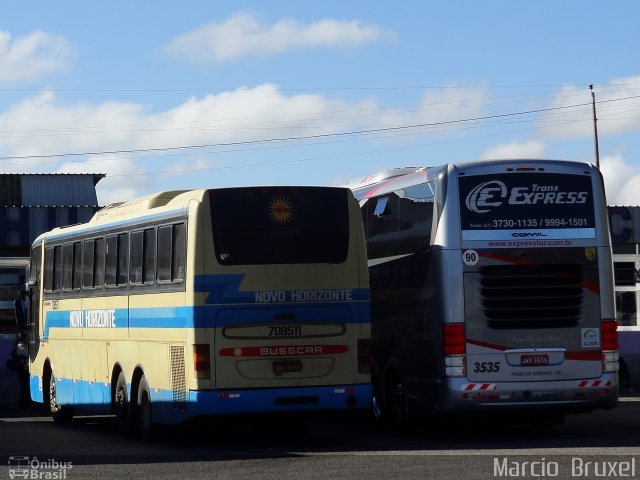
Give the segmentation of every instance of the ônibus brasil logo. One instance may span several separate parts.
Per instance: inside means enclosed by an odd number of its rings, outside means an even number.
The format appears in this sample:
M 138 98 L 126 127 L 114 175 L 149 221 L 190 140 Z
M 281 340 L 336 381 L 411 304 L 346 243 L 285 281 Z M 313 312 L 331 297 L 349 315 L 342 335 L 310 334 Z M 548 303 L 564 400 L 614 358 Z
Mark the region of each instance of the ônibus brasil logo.
M 468 209 L 476 213 L 484 213 L 489 212 L 491 208 L 500 206 L 507 195 L 507 186 L 501 181 L 495 180 L 491 180 L 478 185 L 470 191 L 466 198 L 465 204 Z

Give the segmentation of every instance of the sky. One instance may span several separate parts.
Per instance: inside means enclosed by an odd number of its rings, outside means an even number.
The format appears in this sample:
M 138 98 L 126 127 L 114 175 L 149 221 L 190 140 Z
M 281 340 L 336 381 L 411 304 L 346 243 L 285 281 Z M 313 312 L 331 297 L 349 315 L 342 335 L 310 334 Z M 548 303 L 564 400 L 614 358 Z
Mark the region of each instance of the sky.
M 101 206 L 164 190 L 253 185 L 344 185 L 346 181 L 390 168 L 498 158 L 543 158 L 595 162 L 591 84 L 595 95 L 600 163 L 610 205 L 640 205 L 640 7 L 638 0 L 490 1 L 288 1 L 125 1 L 93 2 L 36 0 L 3 3 L 0 13 L 0 173 L 106 173 L 96 188 Z

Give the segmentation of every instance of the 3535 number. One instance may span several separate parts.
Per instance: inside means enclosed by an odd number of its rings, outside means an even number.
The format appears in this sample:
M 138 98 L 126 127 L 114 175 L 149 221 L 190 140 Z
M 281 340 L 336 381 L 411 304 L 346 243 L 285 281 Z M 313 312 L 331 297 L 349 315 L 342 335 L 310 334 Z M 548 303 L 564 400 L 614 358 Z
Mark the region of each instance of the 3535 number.
M 482 373 L 486 372 L 491 373 L 500 372 L 500 362 L 498 361 L 496 362 L 475 362 L 473 371 L 476 373 Z

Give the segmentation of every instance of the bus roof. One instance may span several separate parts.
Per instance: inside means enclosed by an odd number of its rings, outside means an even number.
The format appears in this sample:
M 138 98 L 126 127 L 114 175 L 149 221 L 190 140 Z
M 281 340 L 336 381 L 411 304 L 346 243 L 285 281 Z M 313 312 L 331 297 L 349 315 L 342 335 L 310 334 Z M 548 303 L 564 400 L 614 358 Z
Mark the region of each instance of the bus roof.
M 347 182 L 346 186 L 351 189 L 359 200 L 367 199 L 375 195 L 381 195 L 433 179 L 450 167 L 458 169 L 473 169 L 485 167 L 493 169 L 512 168 L 516 171 L 520 169 L 539 168 L 541 164 L 555 167 L 560 169 L 581 167 L 586 171 L 591 171 L 594 167 L 591 163 L 560 160 L 532 159 L 503 159 L 499 160 L 484 160 L 449 163 L 431 167 L 404 167 L 385 170 L 374 174 Z
M 112 204 L 97 211 L 89 222 L 62 227 L 57 227 L 48 232 L 43 233 L 35 239 L 34 244 L 40 243 L 46 238 L 53 238 L 70 235 L 80 232 L 98 230 L 111 225 L 115 225 L 143 217 L 151 218 L 156 216 L 177 215 L 186 208 L 190 200 L 199 200 L 207 189 L 199 189 L 197 190 L 178 190 L 161 192 L 133 199 L 125 202 Z

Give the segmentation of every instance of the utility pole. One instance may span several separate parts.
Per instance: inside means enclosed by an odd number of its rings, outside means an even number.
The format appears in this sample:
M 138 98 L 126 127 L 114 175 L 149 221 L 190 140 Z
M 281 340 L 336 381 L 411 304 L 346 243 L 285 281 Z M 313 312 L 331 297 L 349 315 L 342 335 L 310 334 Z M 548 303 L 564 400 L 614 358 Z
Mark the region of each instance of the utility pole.
M 594 129 L 594 139 L 595 151 L 596 167 L 599 171 L 600 168 L 599 153 L 597 122 L 596 112 L 595 97 L 595 93 L 593 89 L 593 85 L 588 85 L 591 92 L 592 100 L 593 123 Z

